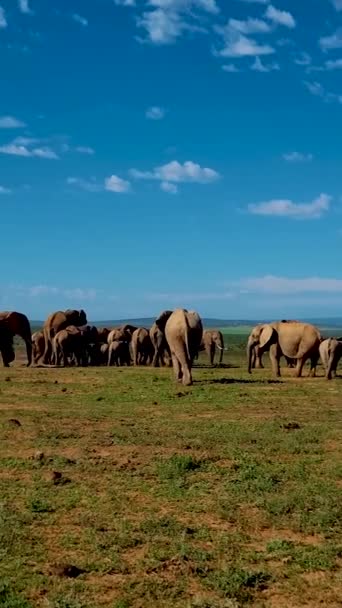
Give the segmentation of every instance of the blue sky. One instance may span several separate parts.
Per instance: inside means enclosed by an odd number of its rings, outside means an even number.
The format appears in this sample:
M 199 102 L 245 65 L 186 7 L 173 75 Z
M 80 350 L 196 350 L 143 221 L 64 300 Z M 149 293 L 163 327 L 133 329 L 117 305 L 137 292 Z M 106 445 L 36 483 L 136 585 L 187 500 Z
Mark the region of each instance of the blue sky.
M 0 0 L 0 50 L 1 72 L 0 120 L 0 160 L 1 258 L 0 308 L 25 311 L 31 318 L 42 318 L 55 308 L 84 307 L 92 320 L 153 315 L 165 308 L 181 306 L 197 309 L 202 315 L 226 318 L 261 318 L 331 316 L 342 315 L 342 186 L 341 182 L 342 68 L 342 0 L 135 0 Z

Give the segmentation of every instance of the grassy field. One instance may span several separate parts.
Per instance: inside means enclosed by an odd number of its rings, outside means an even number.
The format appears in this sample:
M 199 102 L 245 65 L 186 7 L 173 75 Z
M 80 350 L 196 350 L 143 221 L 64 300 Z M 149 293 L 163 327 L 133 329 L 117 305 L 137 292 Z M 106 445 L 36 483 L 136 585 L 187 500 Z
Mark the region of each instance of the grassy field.
M 194 373 L 195 385 L 188 390 L 173 384 L 170 370 L 124 368 L 52 369 L 0 368 L 0 608 L 175 608 L 235 608 L 246 606 L 281 608 L 342 606 L 342 382 L 339 378 L 327 384 L 319 367 L 319 378 L 294 379 L 286 368 L 280 381 L 272 380 L 269 368 L 246 374 L 242 346 L 245 340 L 242 334 L 229 337 L 231 346 L 222 368 L 207 368 L 202 358 Z

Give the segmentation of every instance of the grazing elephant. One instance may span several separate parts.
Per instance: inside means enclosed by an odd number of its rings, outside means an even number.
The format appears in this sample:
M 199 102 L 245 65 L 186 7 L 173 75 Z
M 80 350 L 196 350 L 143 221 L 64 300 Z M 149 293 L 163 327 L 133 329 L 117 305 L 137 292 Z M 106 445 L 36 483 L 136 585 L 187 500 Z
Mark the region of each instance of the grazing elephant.
M 8 324 L 5 320 L 0 320 L 0 351 L 3 361 L 4 367 L 9 367 L 9 364 L 14 361 L 15 357 L 13 342 L 13 334 L 10 330 Z
M 222 364 L 224 348 L 224 342 L 222 332 L 215 330 L 206 330 L 203 332 L 202 345 L 202 349 L 205 350 L 211 365 L 214 365 L 214 363 L 216 348 L 219 350 L 220 354 L 219 360 L 219 364 Z
M 45 346 L 44 352 L 40 362 L 47 364 L 51 363 L 52 349 L 52 341 L 58 332 L 69 326 L 74 326 L 79 327 L 87 324 L 87 318 L 84 310 L 71 310 L 69 309 L 65 311 L 58 311 L 51 314 L 44 323 L 43 332 L 44 332 Z
M 156 367 L 167 365 L 172 365 L 171 355 L 169 349 L 165 336 L 164 331 L 160 330 L 155 321 L 150 330 L 150 338 L 154 349 L 154 353 L 152 363 L 153 366 Z M 171 316 L 172 311 L 166 311 L 165 310 L 165 314 L 169 312 Z
M 130 366 L 131 362 L 131 357 L 129 348 L 129 344 L 128 342 L 113 340 L 108 346 L 108 366 L 114 365 L 121 366 L 125 365 Z
M 39 360 L 43 356 L 45 347 L 45 340 L 43 331 L 36 331 L 32 336 L 32 344 L 33 360 L 36 365 L 37 365 Z
M 146 365 L 151 363 L 153 357 L 153 353 L 154 349 L 150 337 L 149 330 L 142 328 L 138 328 L 133 332 L 132 337 L 131 345 L 133 358 L 133 363 L 135 366 L 140 365 Z
M 315 375 L 316 367 L 319 356 L 318 350 L 321 339 L 318 329 L 311 324 L 291 321 L 287 322 L 280 321 L 256 326 L 251 333 L 249 337 L 247 347 L 248 369 L 250 374 L 252 367 L 253 351 L 257 345 L 263 351 L 269 349 L 273 371 L 276 376 L 280 376 L 280 367 L 279 363 L 282 355 L 296 360 L 296 376 L 301 377 L 303 367 L 307 359 L 311 358 L 311 374 Z
M 7 311 L 3 312 L 0 312 L 0 320 L 4 320 L 8 325 L 10 332 L 14 335 L 21 337 L 24 341 L 26 346 L 27 358 L 27 366 L 30 366 L 32 362 L 32 350 L 31 333 L 31 329 L 29 321 L 27 317 L 23 314 L 18 312 L 12 311 Z
M 342 337 L 340 338 L 332 338 L 326 339 L 322 341 L 319 347 L 319 351 L 325 371 L 326 379 L 330 380 L 331 378 L 336 376 L 336 372 L 339 361 L 342 356 Z
M 201 319 L 197 312 L 181 309 L 177 309 L 173 312 L 167 311 L 161 314 L 156 321 L 157 326 L 163 331 L 170 349 L 175 376 L 176 380 L 187 386 L 192 385 L 192 377 L 191 370 L 195 356 L 197 355 L 201 345 L 203 332 L 203 328 Z

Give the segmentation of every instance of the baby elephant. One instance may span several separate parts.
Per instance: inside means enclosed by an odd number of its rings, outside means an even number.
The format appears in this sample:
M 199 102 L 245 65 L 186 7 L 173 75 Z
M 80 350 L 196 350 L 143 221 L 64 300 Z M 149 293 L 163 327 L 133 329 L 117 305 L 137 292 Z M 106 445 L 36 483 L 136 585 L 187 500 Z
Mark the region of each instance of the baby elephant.
M 336 376 L 336 372 L 339 361 L 342 356 L 342 338 L 330 338 L 322 341 L 319 347 L 320 356 L 325 370 L 326 379 L 330 380 L 331 378 Z
M 127 365 L 128 367 L 131 363 L 131 358 L 130 353 L 129 346 L 128 342 L 114 340 L 114 341 L 109 344 L 108 353 L 108 366 L 114 365 L 119 366 Z

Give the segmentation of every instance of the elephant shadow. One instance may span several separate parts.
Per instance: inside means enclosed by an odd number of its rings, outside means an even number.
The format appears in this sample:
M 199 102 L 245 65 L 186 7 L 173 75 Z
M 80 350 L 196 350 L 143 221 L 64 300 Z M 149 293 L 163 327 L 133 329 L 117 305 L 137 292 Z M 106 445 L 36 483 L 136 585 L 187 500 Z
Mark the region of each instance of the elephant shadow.
M 200 384 L 224 384 L 222 385 L 231 384 L 257 384 L 261 385 L 270 384 L 282 384 L 282 380 L 275 380 L 269 379 L 263 380 L 251 379 L 221 378 L 219 379 L 212 379 L 210 380 L 196 381 Z
M 223 363 L 219 364 L 220 363 L 212 365 L 208 364 L 195 364 L 193 367 L 197 369 L 237 369 L 241 366 L 227 363 Z

